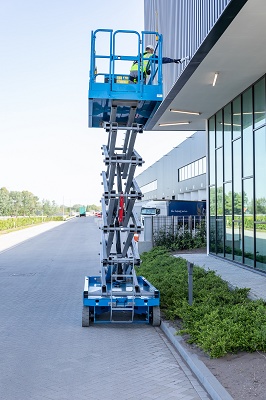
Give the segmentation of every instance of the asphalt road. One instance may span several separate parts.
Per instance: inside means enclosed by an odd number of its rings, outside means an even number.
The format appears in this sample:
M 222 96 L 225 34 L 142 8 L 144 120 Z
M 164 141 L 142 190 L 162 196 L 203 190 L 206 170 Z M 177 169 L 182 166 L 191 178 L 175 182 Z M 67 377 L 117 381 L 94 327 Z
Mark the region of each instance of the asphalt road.
M 24 242 L 0 253 L 0 400 L 101 400 L 158 399 L 207 400 L 208 396 L 159 328 L 146 325 L 124 325 L 117 324 L 95 325 L 88 328 L 81 328 L 82 294 L 85 275 L 98 274 L 100 264 L 98 255 L 100 238 L 100 231 L 94 217 L 85 217 L 71 220 Z

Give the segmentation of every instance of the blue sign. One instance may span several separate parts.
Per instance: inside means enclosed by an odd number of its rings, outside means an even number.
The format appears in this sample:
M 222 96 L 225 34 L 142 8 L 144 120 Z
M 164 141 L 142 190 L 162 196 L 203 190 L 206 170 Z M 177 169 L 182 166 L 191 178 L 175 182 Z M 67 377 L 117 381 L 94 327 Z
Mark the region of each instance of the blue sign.
M 175 200 L 170 200 L 169 203 L 168 215 L 171 216 L 187 216 L 192 215 L 205 216 L 206 214 L 206 201 L 195 201 Z

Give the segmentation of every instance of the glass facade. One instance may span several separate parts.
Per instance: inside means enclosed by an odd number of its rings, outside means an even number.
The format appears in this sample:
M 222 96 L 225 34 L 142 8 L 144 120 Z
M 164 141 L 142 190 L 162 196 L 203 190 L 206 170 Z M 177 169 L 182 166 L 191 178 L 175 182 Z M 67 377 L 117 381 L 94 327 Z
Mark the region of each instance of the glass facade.
M 238 262 L 252 268 L 266 272 L 266 186 L 263 182 L 266 168 L 266 85 L 265 76 L 262 78 L 209 119 L 208 124 L 209 200 L 209 243 L 210 253 Z

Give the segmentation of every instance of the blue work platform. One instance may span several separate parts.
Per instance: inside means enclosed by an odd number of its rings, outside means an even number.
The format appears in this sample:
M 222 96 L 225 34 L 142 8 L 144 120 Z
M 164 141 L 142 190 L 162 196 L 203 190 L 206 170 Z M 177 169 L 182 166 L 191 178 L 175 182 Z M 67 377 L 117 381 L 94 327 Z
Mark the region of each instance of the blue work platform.
M 144 31 L 140 34 L 135 31 L 129 31 L 121 30 L 115 31 L 107 29 L 100 29 L 93 32 L 91 36 L 91 55 L 89 89 L 89 127 L 103 127 L 105 122 L 111 123 L 115 122 L 120 126 L 128 126 L 134 123 L 140 124 L 144 126 L 148 120 L 155 112 L 163 99 L 162 74 L 162 36 L 155 32 Z M 118 46 L 121 42 L 121 38 L 126 41 L 129 36 L 134 38 L 136 45 L 134 48 L 135 54 L 129 55 L 124 55 L 118 54 Z M 137 83 L 131 83 L 129 77 L 130 66 L 137 61 L 139 66 L 138 79 Z M 156 43 L 154 56 L 148 58 L 143 55 L 145 51 L 145 46 L 150 42 Z M 96 44 L 98 37 L 104 36 L 105 50 L 100 49 L 99 53 Z M 142 72 L 144 62 L 149 62 L 150 75 L 145 77 Z

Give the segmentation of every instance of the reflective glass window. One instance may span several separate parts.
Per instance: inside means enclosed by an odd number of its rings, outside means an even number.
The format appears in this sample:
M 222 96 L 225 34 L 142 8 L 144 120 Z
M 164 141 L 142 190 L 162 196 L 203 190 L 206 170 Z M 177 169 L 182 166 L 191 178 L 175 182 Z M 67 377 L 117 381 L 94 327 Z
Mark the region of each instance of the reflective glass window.
M 265 222 L 260 224 L 259 223 L 255 224 L 256 234 L 256 268 L 262 270 L 266 270 L 266 204 L 266 190 L 265 179 L 266 157 L 265 158 L 266 150 L 266 127 L 262 127 L 254 132 L 255 146 L 255 211 L 255 215 L 256 221 L 261 222 Z
M 223 214 L 224 216 L 223 205 L 223 150 L 224 149 L 220 148 L 216 150 L 217 164 L 217 175 L 216 179 L 217 189 L 216 195 L 217 209 L 216 229 L 217 249 L 217 254 L 223 256 L 224 254 L 224 221 Z
M 254 267 L 254 218 L 253 213 L 254 209 L 253 188 L 253 178 L 243 180 L 243 201 L 244 223 L 244 235 L 243 239 L 244 251 L 244 264 Z
M 215 186 L 211 186 L 209 190 L 209 198 L 210 202 L 209 207 L 209 213 L 210 217 L 209 222 L 209 238 L 210 252 L 215 253 L 216 253 L 216 206 L 215 193 L 216 191 Z
M 255 195 L 256 201 L 255 205 L 256 219 L 258 221 L 264 221 L 266 214 L 266 187 L 265 182 L 266 160 L 266 127 L 262 127 L 254 132 L 255 146 Z
M 231 150 L 232 136 L 232 124 L 231 120 L 232 116 L 231 111 L 231 103 L 225 107 L 224 110 L 224 181 L 231 181 L 232 179 L 232 154 Z
M 221 147 L 223 143 L 222 142 L 222 132 L 223 124 L 222 115 L 222 111 L 220 110 L 216 115 L 216 148 L 219 147 Z
M 265 98 L 265 77 L 258 82 L 254 85 L 254 122 L 255 128 L 259 127 L 264 124 L 265 124 L 266 121 L 265 114 L 266 103 Z
M 239 95 L 233 102 L 233 139 L 234 139 L 238 138 L 241 134 L 241 98 Z
M 219 209 L 221 208 L 222 210 L 223 206 L 223 200 L 218 200 L 218 191 L 222 196 L 223 190 L 222 191 L 223 183 L 223 155 L 222 148 L 218 149 L 217 149 L 216 153 L 217 161 L 217 175 L 216 179 L 217 191 L 217 205 L 219 201 Z M 223 213 L 222 212 L 217 210 L 217 214 L 219 215 L 223 215 Z
M 209 121 L 209 181 L 210 185 L 213 185 L 215 182 L 215 120 L 213 116 Z
M 241 172 L 241 140 L 239 139 L 233 142 L 233 198 L 233 205 L 234 217 L 239 216 L 241 216 L 242 210 L 242 195 L 241 190 L 242 192 L 241 185 L 242 181 Z
M 238 215 L 235 220 L 233 222 L 233 233 L 234 251 L 234 255 L 233 257 L 235 261 L 242 263 L 242 241 L 243 243 L 242 236 L 242 221 L 240 217 Z
M 219 216 L 216 220 L 216 233 L 217 247 L 216 254 L 220 256 L 224 256 L 224 220 L 223 216 Z
M 225 223 L 225 257 L 229 259 L 232 259 L 233 240 L 232 229 L 232 184 L 227 182 L 224 186 L 224 201 Z
M 256 269 L 263 270 L 261 271 L 266 271 L 266 224 L 255 224 L 256 234 Z
M 241 138 L 233 142 L 233 206 L 234 220 L 233 224 L 234 242 L 234 259 L 239 262 L 242 262 L 242 193 L 241 186 L 242 188 L 241 165 Z
M 221 187 L 223 183 L 223 153 L 222 148 L 218 148 L 216 152 L 217 162 L 217 172 L 216 181 L 217 187 Z
M 242 105 L 243 113 L 243 176 L 245 177 L 253 175 L 253 120 L 252 97 L 252 88 L 246 91 L 243 95 Z

